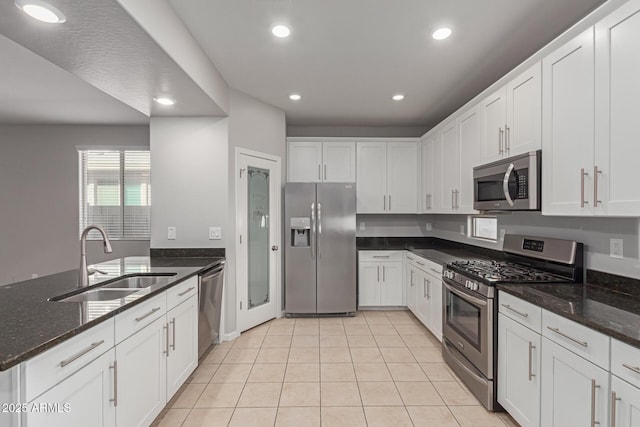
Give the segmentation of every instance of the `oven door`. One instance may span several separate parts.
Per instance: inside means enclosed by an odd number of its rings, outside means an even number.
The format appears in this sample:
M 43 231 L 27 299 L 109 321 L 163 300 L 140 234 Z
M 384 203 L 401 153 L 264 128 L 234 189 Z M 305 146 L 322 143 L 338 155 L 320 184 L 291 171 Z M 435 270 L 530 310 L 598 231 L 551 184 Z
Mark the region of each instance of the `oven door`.
M 443 282 L 445 289 L 443 297 L 445 306 L 443 328 L 443 335 L 481 372 L 489 379 L 493 379 L 493 320 L 493 299 L 489 299 L 472 295 L 458 285 L 449 281 L 445 278 Z

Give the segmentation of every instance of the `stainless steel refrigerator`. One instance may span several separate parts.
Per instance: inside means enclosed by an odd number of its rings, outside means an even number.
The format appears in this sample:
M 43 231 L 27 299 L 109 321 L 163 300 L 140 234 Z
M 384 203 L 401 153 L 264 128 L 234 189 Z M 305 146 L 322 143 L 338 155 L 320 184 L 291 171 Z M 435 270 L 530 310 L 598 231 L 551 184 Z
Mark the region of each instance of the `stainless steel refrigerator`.
M 352 313 L 356 310 L 356 183 L 286 183 L 285 191 L 285 313 L 290 314 L 325 314 Z

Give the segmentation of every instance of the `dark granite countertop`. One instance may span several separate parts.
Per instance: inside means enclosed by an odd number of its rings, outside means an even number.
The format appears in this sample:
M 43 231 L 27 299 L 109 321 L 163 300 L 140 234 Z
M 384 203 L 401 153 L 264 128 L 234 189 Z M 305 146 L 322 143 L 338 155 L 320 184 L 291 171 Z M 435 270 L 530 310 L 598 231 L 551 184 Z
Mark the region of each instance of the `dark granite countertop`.
M 132 298 L 102 302 L 98 301 L 84 302 L 51 302 L 50 298 L 77 290 L 77 270 L 72 270 L 0 287 L 0 371 L 6 370 L 82 332 L 203 271 L 219 263 L 223 258 L 131 257 L 96 264 L 96 266 L 109 274 L 90 276 L 89 287 L 94 287 L 100 283 L 128 274 L 139 273 L 176 273 L 167 284 L 158 284 L 139 292 Z M 92 304 L 91 310 L 87 309 L 82 304 Z M 115 305 L 114 301 L 120 301 L 120 305 Z
M 542 284 L 498 285 L 498 290 L 506 292 L 540 307 L 593 329 L 633 346 L 640 348 L 640 296 L 633 295 L 606 287 L 589 284 L 561 283 Z

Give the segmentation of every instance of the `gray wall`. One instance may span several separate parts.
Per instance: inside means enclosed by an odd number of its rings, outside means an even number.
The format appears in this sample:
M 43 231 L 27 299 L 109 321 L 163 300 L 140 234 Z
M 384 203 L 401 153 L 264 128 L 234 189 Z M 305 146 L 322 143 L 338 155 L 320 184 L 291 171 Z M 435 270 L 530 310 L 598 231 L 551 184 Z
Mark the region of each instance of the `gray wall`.
M 151 248 L 224 248 L 232 233 L 227 224 L 227 186 L 228 165 L 227 161 L 228 139 L 228 119 L 215 117 L 153 117 L 150 122 L 152 210 L 151 221 Z M 209 240 L 208 230 L 210 226 L 222 227 L 222 240 Z M 169 226 L 177 227 L 176 240 L 168 240 L 166 231 Z
M 27 126 L 5 125 L 0 128 L 0 285 L 31 278 L 33 274 L 44 275 L 77 268 L 79 261 L 79 235 L 78 160 L 76 146 L 149 146 L 149 131 L 147 126 L 75 126 L 71 125 L 43 126 L 31 125 Z M 113 254 L 103 255 L 101 242 L 88 242 L 89 263 L 133 255 L 146 255 L 149 251 L 149 241 L 113 241 Z
M 408 237 L 427 236 L 431 234 L 425 231 L 425 223 L 424 216 L 420 215 L 409 215 L 359 214 L 357 217 L 357 237 Z M 364 225 L 364 230 L 361 229 Z
M 282 168 L 281 176 L 283 184 L 286 180 L 286 125 L 284 111 L 256 99 L 236 90 L 231 89 L 230 96 L 229 139 L 228 211 L 229 215 L 228 227 L 232 236 L 236 227 L 235 192 L 237 172 L 235 168 L 236 156 L 236 148 L 240 147 L 280 157 Z M 236 310 L 235 239 L 229 239 L 226 246 L 227 260 L 226 276 L 227 280 L 225 312 L 225 326 L 227 334 L 236 330 Z M 281 286 L 282 281 L 277 286 Z
M 421 137 L 431 128 L 422 126 L 408 126 L 404 127 L 398 126 L 292 126 L 287 126 L 287 137 Z

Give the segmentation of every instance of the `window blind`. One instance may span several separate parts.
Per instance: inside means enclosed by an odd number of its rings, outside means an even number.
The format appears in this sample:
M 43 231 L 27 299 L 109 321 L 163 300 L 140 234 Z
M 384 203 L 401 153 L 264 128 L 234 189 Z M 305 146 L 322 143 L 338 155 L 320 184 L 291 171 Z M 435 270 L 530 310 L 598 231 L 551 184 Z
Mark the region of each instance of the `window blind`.
M 149 151 L 109 150 L 79 150 L 79 179 L 80 187 L 79 196 L 80 210 L 79 233 L 83 231 L 86 226 L 94 224 L 103 226 L 112 240 L 148 240 L 150 235 L 150 158 Z M 99 232 L 93 231 L 89 234 L 88 239 L 100 239 Z

